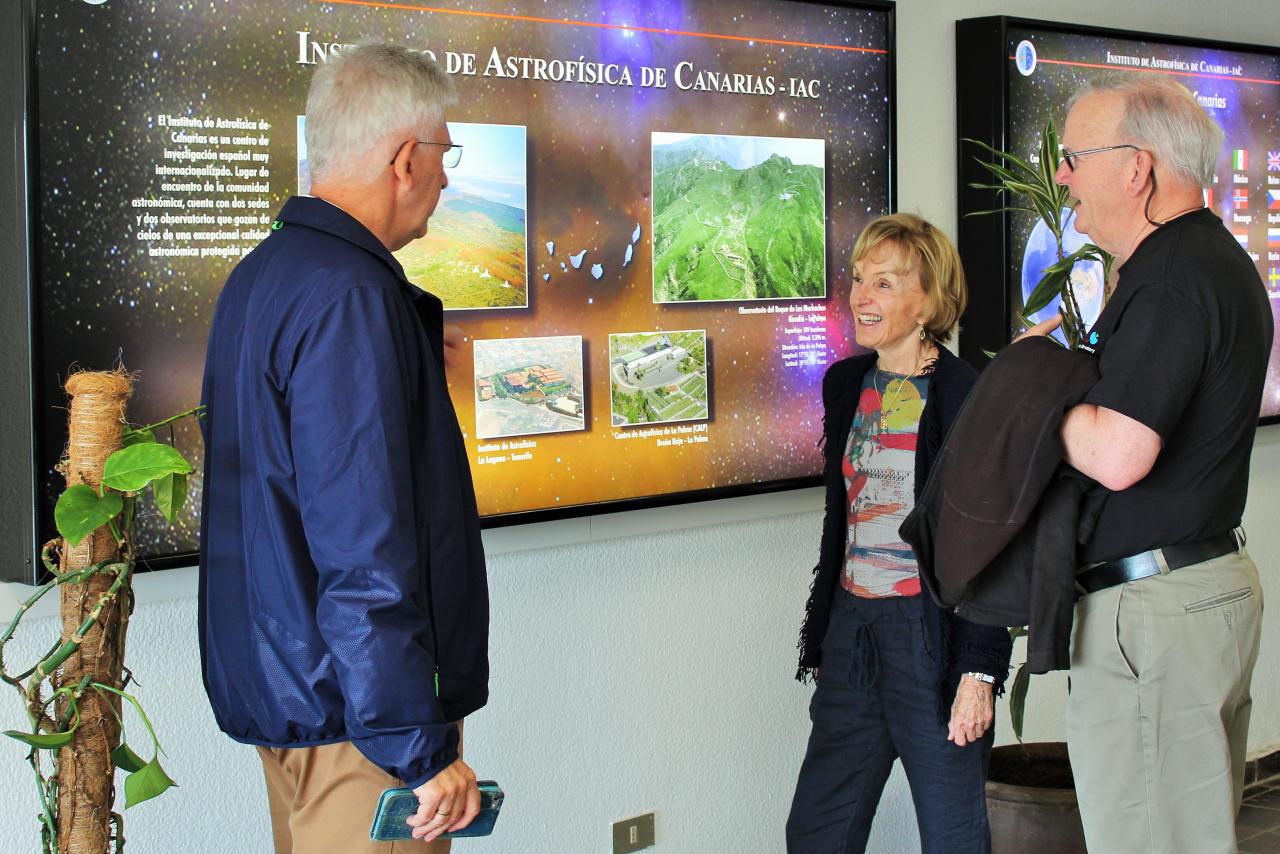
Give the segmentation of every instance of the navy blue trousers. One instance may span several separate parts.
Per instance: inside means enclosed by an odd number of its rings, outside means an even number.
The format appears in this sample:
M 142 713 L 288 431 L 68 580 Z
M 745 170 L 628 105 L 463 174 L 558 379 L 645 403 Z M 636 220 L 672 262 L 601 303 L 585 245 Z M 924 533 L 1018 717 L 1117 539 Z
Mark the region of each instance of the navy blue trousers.
M 812 729 L 786 828 L 788 854 L 857 854 L 865 850 L 875 811 L 895 759 L 901 758 L 916 810 L 922 850 L 926 854 L 986 854 L 991 850 L 984 795 L 987 765 L 994 736 L 991 728 L 980 741 L 960 748 L 947 740 L 947 726 L 939 720 L 937 686 L 940 653 L 926 649 L 921 596 L 866 600 L 837 589 L 828 631 L 823 643 L 821 671 L 810 706 Z

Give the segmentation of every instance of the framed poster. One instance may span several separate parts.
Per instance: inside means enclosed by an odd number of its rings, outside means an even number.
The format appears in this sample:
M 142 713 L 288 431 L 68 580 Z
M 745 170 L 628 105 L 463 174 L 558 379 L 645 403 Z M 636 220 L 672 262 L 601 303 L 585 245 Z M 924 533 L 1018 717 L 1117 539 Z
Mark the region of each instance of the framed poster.
M 1280 327 L 1280 49 L 1004 17 L 957 21 L 958 134 L 1022 156 L 1037 164 L 1041 133 L 1051 118 L 1061 132 L 1071 95 L 1093 75 L 1107 72 L 1168 75 L 1186 85 L 1226 134 L 1213 185 L 1205 193 L 1205 203 L 1221 217 L 1255 263 L 1269 294 L 1273 318 Z M 969 187 L 970 182 L 987 182 L 989 176 L 978 164 L 979 148 L 960 141 L 958 157 L 960 221 L 957 238 L 971 287 L 969 306 L 962 320 L 961 354 L 975 365 L 985 363 L 984 351 L 998 350 L 1018 329 L 1022 306 L 1047 266 L 1057 261 L 1055 240 L 1036 216 L 1020 211 L 982 217 L 967 214 L 998 207 L 992 192 Z M 1090 325 L 1102 309 L 1104 282 L 1100 263 L 1078 264 L 1072 274 L 1084 321 Z M 1273 346 L 1260 417 L 1262 423 L 1280 422 L 1280 339 Z M 1067 222 L 1063 248 L 1072 252 L 1088 241 Z M 1058 313 L 1057 299 L 1031 318 L 1039 322 Z
M 140 375 L 130 417 L 144 423 L 196 404 L 212 308 L 229 271 L 262 238 L 283 201 L 310 186 L 303 110 L 312 69 L 361 40 L 389 40 L 430 52 L 454 79 L 460 99 L 447 117 L 464 154 L 425 236 L 396 253 L 410 280 L 443 299 L 447 322 L 462 332 L 467 363 L 448 377 L 487 526 L 815 484 L 820 470 L 820 380 L 827 364 L 852 352 L 846 256 L 864 223 L 894 207 L 893 5 L 888 2 L 521 0 L 505 4 L 228 0 L 214 4 L 74 3 L 32 0 L 28 14 L 33 374 L 38 530 L 48 533 L 63 439 L 60 384 L 70 365 L 110 366 L 118 359 Z M 141 545 L 153 564 L 188 561 L 197 544 L 201 454 L 198 429 L 187 424 L 176 439 L 196 467 L 191 506 L 174 528 L 140 518 Z

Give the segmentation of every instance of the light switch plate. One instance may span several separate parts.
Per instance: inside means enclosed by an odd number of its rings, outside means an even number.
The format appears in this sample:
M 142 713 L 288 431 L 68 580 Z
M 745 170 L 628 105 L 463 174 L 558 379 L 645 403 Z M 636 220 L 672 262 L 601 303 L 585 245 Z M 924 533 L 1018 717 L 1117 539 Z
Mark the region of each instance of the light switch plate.
M 613 823 L 613 854 L 628 854 L 648 848 L 655 844 L 655 815 L 652 811 L 635 817 Z

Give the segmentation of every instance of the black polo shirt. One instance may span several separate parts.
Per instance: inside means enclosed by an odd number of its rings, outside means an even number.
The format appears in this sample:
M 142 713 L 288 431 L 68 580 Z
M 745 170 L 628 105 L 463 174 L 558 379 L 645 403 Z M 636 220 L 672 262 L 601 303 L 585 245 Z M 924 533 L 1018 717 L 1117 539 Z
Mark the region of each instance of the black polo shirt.
M 1100 380 L 1084 400 L 1131 417 L 1157 432 L 1164 443 L 1151 472 L 1131 488 L 1108 495 L 1092 537 L 1082 548 L 1084 561 L 1105 561 L 1168 545 L 1191 542 L 1230 531 L 1239 524 L 1247 496 L 1250 459 L 1274 328 L 1269 302 L 1253 262 L 1212 210 L 1202 209 L 1177 218 L 1149 235 L 1119 270 L 1118 285 L 1088 337 L 1099 356 Z

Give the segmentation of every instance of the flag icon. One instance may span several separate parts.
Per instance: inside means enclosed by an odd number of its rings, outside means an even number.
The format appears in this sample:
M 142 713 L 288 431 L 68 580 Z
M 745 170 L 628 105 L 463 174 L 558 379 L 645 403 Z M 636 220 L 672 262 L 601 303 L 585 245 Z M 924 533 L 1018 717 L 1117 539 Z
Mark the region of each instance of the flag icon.
M 1237 171 L 1248 171 L 1248 154 L 1247 150 L 1241 149 L 1233 149 L 1233 169 Z
M 1280 150 L 1268 150 L 1267 155 L 1267 171 L 1280 171 Z
M 1230 228 L 1232 235 L 1243 248 L 1248 249 L 1248 236 L 1249 230 L 1247 226 L 1241 225 L 1234 225 Z M 1280 239 L 1280 229 L 1273 229 L 1277 234 L 1277 238 Z
M 1276 189 L 1268 189 L 1267 194 L 1268 210 L 1280 210 L 1280 190 Z
M 1269 267 L 1267 283 L 1268 290 L 1275 294 L 1280 294 L 1280 267 L 1273 267 Z
M 1280 248 L 1280 228 L 1274 227 L 1268 227 L 1268 244 L 1269 248 Z
M 1239 210 L 1246 209 L 1249 204 L 1248 190 L 1245 188 L 1234 188 L 1232 196 L 1233 205 L 1234 209 Z

